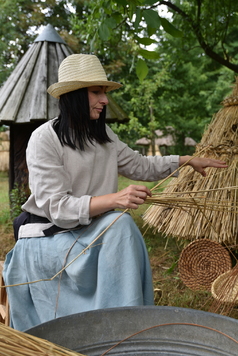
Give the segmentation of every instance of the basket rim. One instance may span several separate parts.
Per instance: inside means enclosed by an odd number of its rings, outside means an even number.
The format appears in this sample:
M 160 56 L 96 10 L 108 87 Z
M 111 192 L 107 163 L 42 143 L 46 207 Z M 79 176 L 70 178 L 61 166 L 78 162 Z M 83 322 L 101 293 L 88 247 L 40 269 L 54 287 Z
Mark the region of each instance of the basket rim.
M 211 292 L 213 297 L 217 300 L 224 303 L 232 303 L 237 304 L 238 302 L 238 271 L 237 269 L 237 274 L 235 279 L 233 280 L 234 284 L 232 284 L 233 289 L 229 291 L 227 291 L 224 280 L 228 279 L 227 280 L 227 284 L 229 282 L 229 275 L 233 273 L 234 272 L 234 268 L 230 270 L 225 272 L 218 277 L 214 280 L 211 286 Z M 222 289 L 224 293 L 221 295 L 218 287 L 222 288 Z M 235 292 L 234 290 L 235 287 Z

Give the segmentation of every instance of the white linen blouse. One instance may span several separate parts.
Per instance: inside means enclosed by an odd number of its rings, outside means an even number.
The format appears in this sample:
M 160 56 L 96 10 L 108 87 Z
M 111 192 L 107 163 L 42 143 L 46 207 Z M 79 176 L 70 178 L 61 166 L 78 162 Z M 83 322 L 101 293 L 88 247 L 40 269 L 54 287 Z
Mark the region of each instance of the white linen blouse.
M 62 146 L 52 126 L 53 120 L 50 120 L 39 127 L 33 132 L 29 141 L 26 153 L 27 164 L 29 172 L 29 185 L 31 192 L 30 197 L 22 207 L 23 210 L 49 219 L 51 223 L 65 229 L 72 229 L 79 225 L 88 225 L 91 221 L 89 214 L 90 200 L 92 196 L 98 196 L 118 192 L 118 174 L 130 179 L 140 181 L 156 181 L 166 177 L 176 170 L 179 164 L 179 155 L 163 156 L 144 156 L 134 151 L 121 141 L 118 136 L 106 125 L 107 134 L 113 142 L 104 144 L 88 143 L 84 151 L 74 150 L 66 145 Z M 22 225 L 19 232 L 19 237 L 43 236 L 42 230 L 52 224 L 36 224 Z

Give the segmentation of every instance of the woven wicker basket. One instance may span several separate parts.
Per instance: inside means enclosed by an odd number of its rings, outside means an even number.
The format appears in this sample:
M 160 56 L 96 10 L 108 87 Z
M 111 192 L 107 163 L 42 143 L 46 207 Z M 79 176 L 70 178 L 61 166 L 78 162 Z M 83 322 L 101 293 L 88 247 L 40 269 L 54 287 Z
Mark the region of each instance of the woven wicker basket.
M 214 280 L 219 276 L 225 272 L 231 269 L 232 265 L 230 255 L 226 248 L 225 248 L 218 243 L 207 239 L 200 239 L 192 242 L 184 248 L 180 256 L 178 264 L 179 271 L 181 280 L 183 281 L 186 286 L 193 290 L 211 290 L 211 286 Z
M 223 303 L 238 304 L 238 268 L 236 267 L 224 273 L 214 280 L 211 287 L 211 291 L 212 295 L 215 299 L 221 303 Z

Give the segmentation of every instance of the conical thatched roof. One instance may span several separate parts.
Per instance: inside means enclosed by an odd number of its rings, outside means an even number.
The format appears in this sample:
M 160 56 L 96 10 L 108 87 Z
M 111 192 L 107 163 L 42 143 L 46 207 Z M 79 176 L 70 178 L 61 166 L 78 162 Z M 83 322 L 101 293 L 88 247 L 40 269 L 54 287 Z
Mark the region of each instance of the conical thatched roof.
M 67 46 L 65 42 L 50 24 L 48 24 L 27 51 L 0 90 L 0 122 L 8 124 L 16 124 L 34 122 L 42 120 L 46 121 L 55 117 L 58 115 L 58 100 L 54 98 L 47 93 L 47 88 L 52 84 L 58 81 L 58 67 L 64 58 L 73 53 L 71 49 Z M 109 95 L 108 99 L 109 101 L 106 118 L 108 122 L 120 121 L 118 122 L 128 121 L 128 117 L 111 96 Z
M 50 24 L 45 27 L 43 32 L 39 35 L 20 61 L 0 90 L 0 121 L 7 124 L 14 123 L 25 123 L 38 120 L 47 120 L 52 118 L 58 114 L 58 104 L 56 100 L 46 93 L 49 85 L 57 81 L 58 71 L 58 66 L 65 57 L 72 53 L 71 49 L 67 45 Z
M 203 136 L 200 144 L 197 145 L 195 155 L 219 159 L 226 161 L 229 167 L 225 169 L 220 169 L 210 168 L 206 169 L 207 176 L 203 177 L 188 166 L 182 168 L 178 178 L 173 178 L 163 192 L 165 206 L 159 205 L 151 205 L 144 215 L 144 221 L 149 225 L 168 236 L 173 236 L 179 239 L 186 239 L 193 240 L 199 238 L 207 238 L 231 246 L 238 245 L 238 208 L 237 204 L 238 200 L 238 122 L 238 79 L 231 95 L 223 101 L 223 106 L 215 116 Z

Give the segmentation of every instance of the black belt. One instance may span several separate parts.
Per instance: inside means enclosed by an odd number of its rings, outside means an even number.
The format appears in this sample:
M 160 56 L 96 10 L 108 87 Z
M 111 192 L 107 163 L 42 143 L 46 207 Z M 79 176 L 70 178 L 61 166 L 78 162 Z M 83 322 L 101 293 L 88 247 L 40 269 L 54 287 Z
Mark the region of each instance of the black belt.
M 27 223 L 50 223 L 51 221 L 45 217 L 42 217 L 34 214 L 26 213 L 29 214 L 29 222 Z
M 14 237 L 17 242 L 18 238 L 18 234 L 20 226 L 23 225 L 31 223 L 53 223 L 45 217 L 43 217 L 27 212 L 22 212 L 20 215 L 13 220 L 14 236 Z M 52 226 L 44 230 L 42 230 L 45 236 L 49 236 L 53 235 L 62 231 L 68 230 L 68 229 L 57 227 L 59 226 L 53 225 Z M 96 218 L 101 216 L 104 214 L 100 214 L 97 216 L 93 218 Z M 76 229 L 81 227 L 80 223 L 79 225 L 75 227 Z M 110 211 L 114 211 L 114 208 L 113 210 Z
M 17 242 L 18 238 L 18 234 L 20 226 L 23 225 L 31 223 L 51 223 L 51 221 L 44 217 L 38 216 L 34 214 L 32 214 L 28 212 L 22 212 L 20 215 L 13 220 L 14 236 L 14 237 Z M 44 230 L 43 231 L 43 232 L 45 236 L 49 236 L 53 235 L 58 232 L 66 230 L 66 229 L 58 227 L 59 226 L 53 225 L 51 227 Z
M 45 236 L 50 236 L 55 234 L 66 229 L 62 228 L 61 228 L 55 225 L 52 225 L 51 227 L 44 230 L 42 230 Z M 52 222 L 48 219 L 44 217 L 38 216 L 34 214 L 30 214 L 30 219 L 29 223 L 50 223 Z

